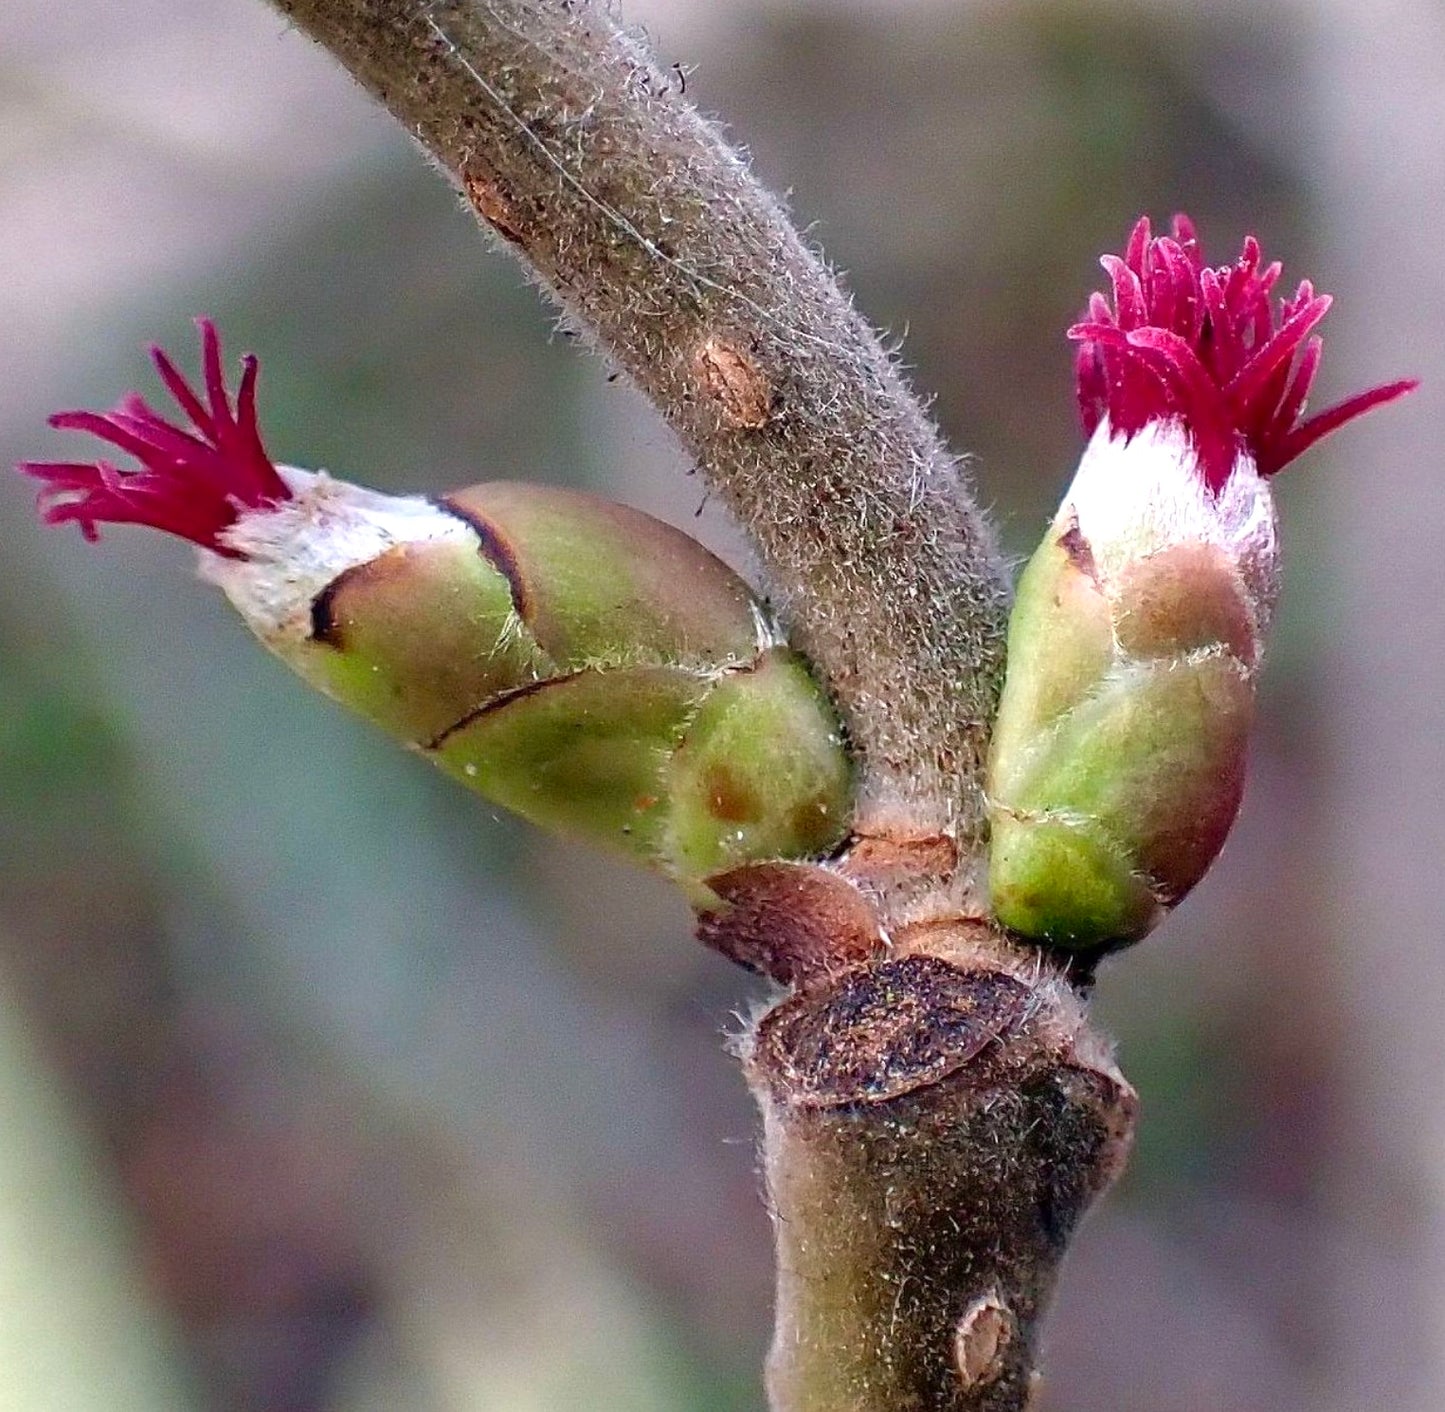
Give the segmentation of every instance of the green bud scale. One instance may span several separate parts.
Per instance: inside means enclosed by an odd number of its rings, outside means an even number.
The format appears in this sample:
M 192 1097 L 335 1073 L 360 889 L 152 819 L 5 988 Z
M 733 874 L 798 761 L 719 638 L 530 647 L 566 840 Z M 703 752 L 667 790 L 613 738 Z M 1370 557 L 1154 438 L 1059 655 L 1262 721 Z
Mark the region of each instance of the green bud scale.
M 42 479 L 48 521 L 77 520 L 90 538 L 104 520 L 151 524 L 201 545 L 201 575 L 221 588 L 259 639 L 315 687 L 370 719 L 463 783 L 540 825 L 611 846 L 668 872 L 702 906 L 714 901 L 704 879 L 753 860 L 812 857 L 831 849 L 847 831 L 852 773 L 836 715 L 801 659 L 787 646 L 742 578 L 685 534 L 640 512 L 576 492 L 528 484 L 487 483 L 434 500 L 386 495 L 319 474 L 274 465 L 261 446 L 254 413 L 255 361 L 248 358 L 234 409 L 224 387 L 216 331 L 203 322 L 205 403 L 161 353 L 154 354 L 162 377 L 192 422 L 191 431 L 173 427 L 134 396 L 110 414 L 62 413 L 53 422 L 98 435 L 136 456 L 142 469 L 125 473 L 108 464 L 28 463 L 21 469 Z

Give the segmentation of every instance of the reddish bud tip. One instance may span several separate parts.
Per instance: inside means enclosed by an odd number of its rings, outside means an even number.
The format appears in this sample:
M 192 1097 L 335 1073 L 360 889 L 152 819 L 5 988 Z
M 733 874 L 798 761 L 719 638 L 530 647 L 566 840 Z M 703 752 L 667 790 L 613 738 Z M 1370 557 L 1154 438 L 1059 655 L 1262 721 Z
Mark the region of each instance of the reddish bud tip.
M 1317 295 L 1307 280 L 1274 308 L 1269 297 L 1281 271 L 1278 262 L 1263 266 L 1257 239 L 1247 236 L 1234 266 L 1205 267 L 1194 228 L 1187 216 L 1176 215 L 1171 236 L 1152 237 L 1147 216 L 1135 225 L 1123 256 L 1106 255 L 1100 259 L 1112 282 L 1112 302 L 1099 292 L 1091 297 L 1084 319 L 1067 331 L 1079 345 L 1076 364 L 1078 401 L 1085 430 L 1090 435 L 1107 415 L 1112 430 L 1131 437 L 1150 422 L 1178 418 L 1189 429 L 1207 485 L 1217 494 L 1228 479 L 1240 450 L 1247 451 L 1262 476 L 1276 473 L 1315 442 L 1353 418 L 1416 387 L 1415 380 L 1398 381 L 1366 391 L 1304 421 L 1299 420 L 1320 359 L 1322 341 L 1311 334 L 1329 309 L 1330 296 Z
M 203 351 L 204 402 L 159 347 L 151 350 L 160 377 L 189 422 L 189 429 L 166 420 L 135 393 L 127 396 L 110 413 L 60 412 L 49 419 L 53 427 L 87 432 L 121 449 L 139 462 L 139 470 L 122 470 L 105 459 L 91 463 L 23 462 L 17 469 L 44 482 L 37 500 L 45 523 L 77 522 L 86 538 L 95 541 L 99 523 L 140 523 L 171 533 L 228 557 L 240 557 L 218 538 L 244 511 L 290 498 L 290 491 L 264 449 L 256 422 L 255 393 L 258 365 L 253 355 L 243 358 L 241 380 L 233 408 L 224 382 L 219 337 L 210 320 L 198 319 Z

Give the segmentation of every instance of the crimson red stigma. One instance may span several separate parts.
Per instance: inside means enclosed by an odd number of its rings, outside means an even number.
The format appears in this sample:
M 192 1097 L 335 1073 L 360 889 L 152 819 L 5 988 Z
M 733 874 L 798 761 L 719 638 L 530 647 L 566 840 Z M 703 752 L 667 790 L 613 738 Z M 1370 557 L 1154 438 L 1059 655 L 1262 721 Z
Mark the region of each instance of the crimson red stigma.
M 204 402 L 160 348 L 151 351 L 160 378 L 188 420 L 189 428 L 170 422 L 134 393 L 127 396 L 109 413 L 66 411 L 49 418 L 53 427 L 87 432 L 125 451 L 139 463 L 139 469 L 123 470 L 110 462 L 22 462 L 17 469 L 44 482 L 38 498 L 45 523 L 77 522 L 87 540 L 97 540 L 99 523 L 140 523 L 181 537 L 227 557 L 243 557 L 220 539 L 242 511 L 290 499 L 291 492 L 262 446 L 254 402 L 259 363 L 247 354 L 233 408 L 224 380 L 219 336 L 212 322 L 200 318 Z
M 1178 214 L 1170 236 L 1153 237 L 1147 216 L 1136 222 L 1123 255 L 1105 255 L 1100 261 L 1112 280 L 1112 303 L 1102 292 L 1091 295 L 1085 318 L 1067 331 L 1079 345 L 1076 361 L 1078 403 L 1085 431 L 1091 435 L 1106 416 L 1112 431 L 1130 438 L 1151 422 L 1178 419 L 1190 433 L 1206 483 L 1216 495 L 1227 481 L 1242 450 L 1250 456 L 1261 476 L 1273 475 L 1317 441 L 1350 420 L 1413 389 L 1415 380 L 1400 380 L 1365 391 L 1307 419 L 1300 420 L 1321 357 L 1322 339 L 1312 334 L 1332 302 L 1304 281 L 1275 307 L 1270 296 L 1282 270 L 1278 262 L 1262 265 L 1258 240 L 1248 235 L 1233 266 L 1205 267 L 1192 221 Z

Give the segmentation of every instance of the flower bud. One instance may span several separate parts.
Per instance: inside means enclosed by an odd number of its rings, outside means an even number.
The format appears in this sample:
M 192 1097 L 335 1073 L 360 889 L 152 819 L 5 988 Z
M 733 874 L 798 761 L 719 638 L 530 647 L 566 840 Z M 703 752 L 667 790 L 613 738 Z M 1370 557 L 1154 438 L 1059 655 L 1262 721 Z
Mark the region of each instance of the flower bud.
M 41 479 L 47 521 L 76 520 L 91 539 L 99 522 L 142 522 L 198 543 L 202 576 L 221 588 L 259 639 L 317 688 L 370 719 L 464 783 L 540 825 L 603 842 L 664 869 L 706 905 L 705 877 L 756 859 L 817 856 L 842 838 L 850 812 L 851 768 L 832 707 L 743 580 L 682 532 L 639 512 L 580 493 L 537 485 L 486 483 L 434 500 L 381 494 L 328 476 L 274 465 L 263 449 L 254 412 L 256 361 L 248 358 L 234 409 L 225 390 L 216 331 L 203 322 L 205 403 L 158 350 L 156 367 L 193 426 L 183 431 L 131 396 L 110 414 L 62 413 L 53 424 L 91 432 L 133 454 L 142 468 L 126 473 L 107 463 L 28 463 L 20 468 Z
M 1124 257 L 1103 258 L 1113 282 L 1113 306 L 1098 293 L 1070 336 L 1080 343 L 1077 388 L 1089 444 L 1059 512 L 1021 578 L 1009 630 L 1007 675 L 994 729 L 987 782 L 991 819 L 990 890 L 995 916 L 1021 934 L 1076 948 L 1114 944 L 1142 937 L 1195 885 L 1222 847 L 1241 800 L 1255 686 L 1277 590 L 1280 551 L 1269 477 L 1330 430 L 1415 385 L 1390 383 L 1299 422 L 1322 346 L 1309 336 L 1330 305 L 1305 282 L 1281 306 L 1278 326 L 1269 297 L 1280 266 L 1263 267 L 1253 237 L 1231 267 L 1205 268 L 1189 221 L 1177 216 L 1172 238 L 1151 239 L 1147 219 L 1137 224 Z

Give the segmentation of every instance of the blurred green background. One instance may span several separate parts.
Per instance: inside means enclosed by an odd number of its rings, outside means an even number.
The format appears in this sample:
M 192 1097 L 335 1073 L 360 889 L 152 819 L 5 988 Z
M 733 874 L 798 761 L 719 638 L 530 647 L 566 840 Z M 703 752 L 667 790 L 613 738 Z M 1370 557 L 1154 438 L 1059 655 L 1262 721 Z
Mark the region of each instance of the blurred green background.
M 308 691 L 256 648 L 219 598 L 192 581 L 186 547 L 117 528 L 97 548 L 35 525 L 29 486 L 9 476 L 0 497 L 0 1410 L 273 1412 L 757 1412 L 772 1279 L 745 1093 L 720 1040 L 758 987 L 689 941 L 685 907 L 653 879 L 502 818 Z M 1338 296 L 1319 399 L 1407 373 L 1427 380 L 1411 401 L 1344 433 L 1281 482 L 1289 565 L 1244 815 L 1221 864 L 1155 940 L 1105 968 L 1098 1004 L 1144 1101 L 1140 1146 L 1128 1178 L 1091 1222 L 1067 1270 L 1049 1337 L 1049 1412 L 1438 1412 L 1445 1403 L 1445 928 L 1445 599 L 1441 572 L 1445 162 L 1445 13 L 1427 0 L 1153 3 L 1118 0 L 642 0 L 622 6 L 752 154 L 905 357 L 1019 555 L 1031 548 L 1080 451 L 1064 330 L 1138 213 L 1192 212 L 1217 263 L 1257 229 L 1269 253 Z M 44 414 L 154 389 L 142 348 L 156 338 L 192 365 L 192 314 L 214 315 L 235 354 L 260 354 L 262 422 L 277 458 L 408 491 L 510 476 L 590 485 L 692 529 L 742 565 L 746 551 L 648 409 L 569 340 L 404 137 L 260 1 L 9 0 L 0 14 L 0 462 L 60 453 Z

